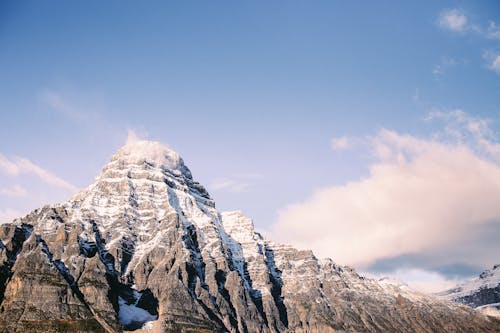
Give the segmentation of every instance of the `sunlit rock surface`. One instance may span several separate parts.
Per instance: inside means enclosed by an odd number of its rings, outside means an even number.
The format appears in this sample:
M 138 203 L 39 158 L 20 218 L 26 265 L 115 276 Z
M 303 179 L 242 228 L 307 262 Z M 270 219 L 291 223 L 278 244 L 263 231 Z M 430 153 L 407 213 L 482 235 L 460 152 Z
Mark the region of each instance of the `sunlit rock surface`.
M 328 259 L 319 261 L 311 251 L 301 251 L 290 246 L 273 243 L 255 232 L 252 221 L 239 212 L 218 212 L 212 199 L 204 187 L 195 181 L 179 155 L 157 142 L 139 141 L 127 144 L 116 153 L 92 185 L 63 204 L 46 206 L 12 222 L 0 226 L 0 332 L 120 332 L 124 331 L 149 332 L 500 332 L 500 322 L 469 307 L 415 292 L 404 286 L 360 277 L 352 268 L 339 265 Z

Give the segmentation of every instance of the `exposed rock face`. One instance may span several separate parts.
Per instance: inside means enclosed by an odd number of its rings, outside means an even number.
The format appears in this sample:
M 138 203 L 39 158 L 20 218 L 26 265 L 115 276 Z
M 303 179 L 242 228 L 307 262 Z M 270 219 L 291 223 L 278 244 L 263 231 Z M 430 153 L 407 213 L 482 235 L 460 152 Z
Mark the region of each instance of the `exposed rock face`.
M 291 247 L 270 242 L 254 231 L 252 221 L 238 212 L 219 213 L 207 191 L 195 181 L 179 156 L 158 143 L 139 141 L 125 146 L 116 154 L 91 186 L 63 204 L 43 207 L 12 223 L 0 225 L 0 332 L 120 332 L 127 329 L 143 332 L 500 332 L 500 321 L 478 313 L 471 308 L 414 292 L 405 287 L 363 278 L 351 269 L 337 265 L 330 260 L 319 261 L 310 251 L 300 251 Z
M 500 264 L 490 269 L 486 270 L 479 275 L 479 277 L 473 280 L 462 284 L 452 289 L 438 294 L 441 298 L 465 304 L 477 309 L 486 314 L 498 317 L 500 317 Z

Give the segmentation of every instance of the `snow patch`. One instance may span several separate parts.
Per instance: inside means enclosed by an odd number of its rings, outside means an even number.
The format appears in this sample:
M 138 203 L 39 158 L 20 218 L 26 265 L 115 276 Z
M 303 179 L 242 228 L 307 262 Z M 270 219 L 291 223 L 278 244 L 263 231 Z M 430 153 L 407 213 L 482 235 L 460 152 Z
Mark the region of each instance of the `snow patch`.
M 136 300 L 135 304 L 128 304 L 123 298 L 119 296 L 118 298 L 119 310 L 119 315 L 118 313 L 120 323 L 125 326 L 129 326 L 135 324 L 140 327 L 144 325 L 147 322 L 158 320 L 158 316 L 150 314 L 147 310 L 140 308 L 136 306 L 138 299 Z

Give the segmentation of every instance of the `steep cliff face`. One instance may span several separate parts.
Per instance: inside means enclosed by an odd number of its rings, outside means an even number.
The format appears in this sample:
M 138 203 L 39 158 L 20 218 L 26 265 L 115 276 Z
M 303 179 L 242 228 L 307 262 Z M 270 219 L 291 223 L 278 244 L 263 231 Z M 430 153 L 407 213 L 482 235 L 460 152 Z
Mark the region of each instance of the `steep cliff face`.
M 207 191 L 194 180 L 189 170 L 177 154 L 156 142 L 138 141 L 125 146 L 116 153 L 92 185 L 63 204 L 46 206 L 0 227 L 0 332 L 120 332 L 125 330 L 142 332 L 500 332 L 500 322 L 480 314 L 468 307 L 414 292 L 404 287 L 363 278 L 347 267 L 340 266 L 329 260 L 320 261 L 309 251 L 302 251 L 266 240 L 254 230 L 252 221 L 238 212 L 219 213 Z
M 439 297 L 468 305 L 486 314 L 498 317 L 500 317 L 500 265 L 496 265 L 491 269 L 486 270 L 479 275 L 479 277 L 471 281 L 466 282 L 452 289 L 438 294 Z

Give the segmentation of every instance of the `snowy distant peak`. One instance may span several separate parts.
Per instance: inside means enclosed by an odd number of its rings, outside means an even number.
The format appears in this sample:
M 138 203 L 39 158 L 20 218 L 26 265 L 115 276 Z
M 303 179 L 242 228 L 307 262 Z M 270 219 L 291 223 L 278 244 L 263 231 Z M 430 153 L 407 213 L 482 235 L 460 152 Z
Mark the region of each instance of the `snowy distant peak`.
M 479 277 L 471 281 L 466 282 L 454 289 L 454 296 L 464 296 L 472 294 L 477 291 L 481 289 L 485 289 L 494 288 L 500 285 L 500 265 L 495 265 L 492 269 L 488 269 L 482 272 Z
M 171 170 L 174 174 L 181 174 L 188 178 L 192 178 L 191 172 L 185 165 L 180 155 L 163 144 L 155 141 L 135 140 L 136 141 L 127 142 L 113 157 L 111 161 L 118 161 L 125 164 L 132 164 L 139 165 L 145 163 L 153 167 Z
M 472 306 L 477 307 L 500 302 L 500 265 L 496 264 L 492 269 L 488 269 L 484 271 L 476 278 L 461 284 L 454 288 L 437 294 L 439 296 L 448 300 L 452 300 Z
M 499 283 L 500 283 L 500 264 L 497 264 L 496 266 L 495 264 L 491 270 L 489 269 L 482 272 L 479 276 L 480 279 L 485 280 L 491 280 L 492 277 L 495 280 Z M 496 276 L 496 280 L 495 278 Z

